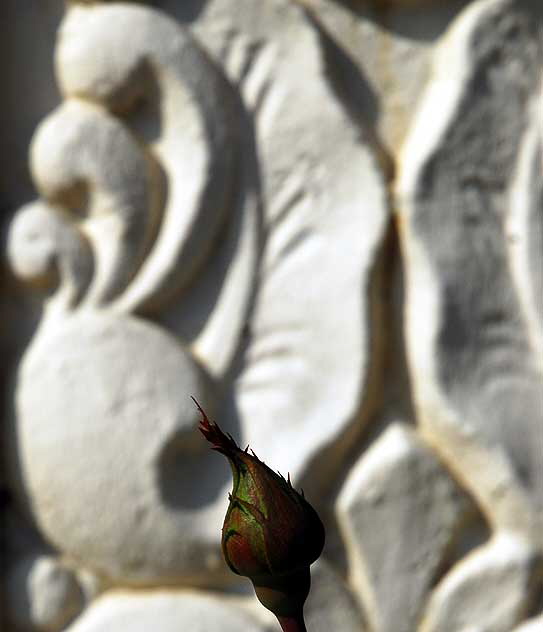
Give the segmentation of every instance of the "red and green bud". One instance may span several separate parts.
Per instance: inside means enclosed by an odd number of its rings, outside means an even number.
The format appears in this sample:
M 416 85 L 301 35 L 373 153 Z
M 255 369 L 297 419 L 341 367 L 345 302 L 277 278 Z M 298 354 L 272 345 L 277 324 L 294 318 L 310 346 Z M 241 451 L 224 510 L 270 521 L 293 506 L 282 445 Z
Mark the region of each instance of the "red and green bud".
M 310 587 L 310 566 L 320 555 L 324 546 L 325 534 L 323 524 L 313 507 L 292 486 L 290 480 L 273 471 L 252 452 L 240 449 L 231 436 L 224 434 L 217 424 L 209 420 L 203 409 L 196 403 L 202 415 L 200 429 L 205 438 L 213 445 L 213 449 L 225 455 L 229 460 L 233 475 L 233 488 L 222 531 L 222 549 L 226 562 L 234 573 L 250 578 L 260 602 L 274 613 L 285 631 L 299 632 L 305 630 L 302 612 Z

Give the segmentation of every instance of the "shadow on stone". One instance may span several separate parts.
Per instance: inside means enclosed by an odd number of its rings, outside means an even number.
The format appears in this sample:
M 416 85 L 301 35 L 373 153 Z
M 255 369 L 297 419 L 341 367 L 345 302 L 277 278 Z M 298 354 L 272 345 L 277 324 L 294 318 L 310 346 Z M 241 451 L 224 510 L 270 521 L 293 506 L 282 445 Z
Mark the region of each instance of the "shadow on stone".
M 337 3 L 350 11 L 358 18 L 370 20 L 386 31 L 406 38 L 430 43 L 439 38 L 448 27 L 460 11 L 470 4 L 471 0 L 456 0 L 443 7 L 443 3 L 434 3 L 421 0 L 418 5 L 409 7 L 393 6 L 392 2 L 387 3 L 380 0 L 336 0 Z
M 176 435 L 165 445 L 157 462 L 159 490 L 163 501 L 171 509 L 181 511 L 202 509 L 214 503 L 220 494 L 225 494 L 230 485 L 231 477 L 230 469 L 223 457 L 209 450 L 205 441 L 198 431 L 198 436 L 189 442 L 186 433 Z M 237 412 L 221 415 L 220 407 L 216 413 L 210 413 L 210 416 L 220 422 L 224 430 L 236 438 L 240 438 L 240 425 Z M 230 411 L 236 404 L 230 403 Z

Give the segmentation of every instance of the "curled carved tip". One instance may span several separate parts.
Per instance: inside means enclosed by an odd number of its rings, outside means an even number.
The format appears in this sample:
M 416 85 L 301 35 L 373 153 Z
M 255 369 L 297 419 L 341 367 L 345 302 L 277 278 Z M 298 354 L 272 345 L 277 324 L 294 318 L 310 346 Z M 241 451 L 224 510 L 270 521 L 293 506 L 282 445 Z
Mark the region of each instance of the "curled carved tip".
M 239 448 L 234 440 L 230 435 L 226 435 L 215 422 L 211 421 L 203 409 L 195 398 L 191 396 L 191 397 L 201 414 L 202 418 L 199 423 L 199 429 L 207 441 L 208 441 L 213 445 L 212 449 L 219 451 L 227 456 L 232 455 L 232 453 L 239 450 Z

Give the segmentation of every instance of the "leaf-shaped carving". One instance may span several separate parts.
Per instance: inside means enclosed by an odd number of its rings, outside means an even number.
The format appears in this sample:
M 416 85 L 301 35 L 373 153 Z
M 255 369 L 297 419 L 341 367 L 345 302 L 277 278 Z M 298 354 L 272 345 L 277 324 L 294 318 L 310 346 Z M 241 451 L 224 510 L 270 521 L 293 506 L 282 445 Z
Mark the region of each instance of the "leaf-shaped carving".
M 437 587 L 430 599 L 420 630 L 424 632 L 456 632 L 460 630 L 479 629 L 491 632 L 508 632 L 527 615 L 532 604 L 534 580 L 537 576 L 537 554 L 523 540 L 507 534 L 501 534 L 492 539 L 488 544 L 474 552 L 454 568 Z
M 411 368 L 421 428 L 479 502 L 494 526 L 522 531 L 530 537 L 535 511 L 543 498 L 543 417 L 542 394 L 543 373 L 536 340 L 530 333 L 527 293 L 518 286 L 505 227 L 510 216 L 525 212 L 516 205 L 532 209 L 540 205 L 540 185 L 533 175 L 538 153 L 533 138 L 540 136 L 540 122 L 536 121 L 532 110 L 541 97 L 542 32 L 543 18 L 541 7 L 525 2 L 489 0 L 473 3 L 459 18 L 442 43 L 435 60 L 434 75 L 403 153 L 398 192 L 401 211 L 402 240 L 407 262 L 407 333 Z M 529 232 L 541 226 L 540 212 L 532 212 L 523 229 Z M 536 283 L 528 264 L 522 274 Z M 541 262 L 541 255 L 531 254 L 532 260 Z
M 456 531 L 473 509 L 472 505 L 429 449 L 410 428 L 395 423 L 378 439 L 353 467 L 338 499 L 337 512 L 351 562 L 351 578 L 361 601 L 367 605 L 369 617 L 375 630 L 382 632 L 410 632 L 416 629 L 430 589 L 447 556 Z
M 250 0 L 241 1 L 236 12 L 227 11 L 228 2 L 218 2 L 225 19 L 223 60 L 254 112 L 262 175 L 265 240 L 260 277 L 244 364 L 235 385 L 235 407 L 243 422 L 243 441 L 260 446 L 263 457 L 300 479 L 309 494 L 331 480 L 327 476 L 341 461 L 341 450 L 336 453 L 329 447 L 353 428 L 363 402 L 370 398 L 368 385 L 376 331 L 373 319 L 374 275 L 389 216 L 383 175 L 375 151 L 352 118 L 326 78 L 327 69 L 317 28 L 300 7 L 280 1 L 256 5 Z M 323 459 L 317 458 L 326 447 L 330 450 Z

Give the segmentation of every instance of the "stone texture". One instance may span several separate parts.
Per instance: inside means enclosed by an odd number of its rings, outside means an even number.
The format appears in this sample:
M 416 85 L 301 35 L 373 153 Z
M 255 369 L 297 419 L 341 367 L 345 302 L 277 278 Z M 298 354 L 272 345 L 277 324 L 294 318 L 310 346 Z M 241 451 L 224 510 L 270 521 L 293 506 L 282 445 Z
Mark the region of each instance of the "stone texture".
M 536 0 L 367 0 L 162 0 L 124 3 L 41 0 L 36 5 L 4 0 L 1 12 L 9 26 L 0 44 L 4 66 L 0 119 L 3 159 L 0 213 L 13 214 L 0 267 L 0 379 L 9 378 L 0 438 L 10 465 L 0 464 L 0 514 L 3 510 L 5 468 L 27 521 L 7 520 L 10 626 L 59 632 L 86 602 L 95 601 L 68 630 L 277 629 L 277 624 L 230 574 L 220 556 L 219 539 L 230 476 L 222 460 L 207 452 L 195 431 L 197 416 L 187 396 L 192 393 L 228 431 L 286 474 L 321 508 L 334 507 L 332 489 L 346 476 L 337 507 L 341 533 L 329 515 L 327 557 L 315 565 L 306 612 L 309 630 L 500 632 L 542 628 L 529 601 L 538 581 L 536 548 L 543 552 L 543 526 L 536 517 L 543 496 L 542 385 L 543 367 L 542 9 Z M 403 375 L 403 340 L 390 334 L 403 326 L 401 266 L 407 271 L 407 328 L 410 375 Z M 224 587 L 226 581 L 246 596 L 228 598 L 174 586 Z M 400 424 L 382 428 L 395 419 L 420 422 L 416 431 Z M 65 10 L 54 53 L 52 34 Z M 455 478 L 480 507 L 473 506 L 459 490 Z M 35 127 L 28 170 L 24 157 Z M 54 56 L 60 96 L 51 77 Z M 43 539 L 61 550 L 54 558 Z
M 7 595 L 7 609 L 11 622 L 24 630 L 37 630 L 47 632 L 55 632 L 63 629 L 84 607 L 83 593 L 74 572 L 60 563 L 58 559 L 50 556 L 42 555 L 21 559 L 8 575 L 6 595 Z
M 351 577 L 361 602 L 366 604 L 372 628 L 384 632 L 410 632 L 416 629 L 427 594 L 446 556 L 454 535 L 469 507 L 469 503 L 432 453 L 409 428 L 395 423 L 368 450 L 351 471 L 338 498 L 337 512 L 351 562 Z
M 54 306 L 54 310 L 65 310 L 80 300 L 91 282 L 93 271 L 92 255 L 90 245 L 84 234 L 52 206 L 44 201 L 39 200 L 30 203 L 19 209 L 10 227 L 7 252 L 13 272 L 22 280 L 31 286 L 41 289 L 57 284 Z
M 425 0 L 296 0 L 297 4 L 305 7 L 318 30 L 327 71 L 327 79 L 355 119 L 370 126 L 374 141 L 389 155 L 396 159 L 416 113 L 419 100 L 431 75 L 431 63 L 434 46 L 452 19 L 466 4 L 465 0 L 432 1 Z
M 209 62 L 188 33 L 160 12 L 132 4 L 113 4 L 98 6 L 72 6 L 60 28 L 56 55 L 58 80 L 64 95 L 97 101 L 113 111 L 128 114 L 137 107 L 147 107 L 144 118 L 146 128 L 136 130 L 143 134 L 168 179 L 168 189 L 161 223 L 153 245 L 135 279 L 120 302 L 123 309 L 129 311 L 154 306 L 166 295 L 184 286 L 191 280 L 207 252 L 227 210 L 233 205 L 236 192 L 234 173 L 239 164 L 238 119 L 235 112 L 232 96 L 217 69 Z M 121 35 L 125 28 L 133 35 L 128 43 Z
M 543 181 L 541 177 L 543 171 L 543 122 L 540 117 L 543 106 L 543 81 L 539 96 L 534 98 L 531 104 L 531 110 L 528 114 L 530 122 L 526 129 L 519 147 L 519 156 L 511 186 L 510 202 L 505 225 L 514 282 L 519 291 L 519 295 L 525 318 L 529 337 L 535 352 L 535 359 L 541 367 L 543 360 L 543 267 L 540 262 L 543 249 Z
M 14 408 L 7 429 L 11 478 L 24 505 L 31 512 L 46 538 L 63 552 L 117 582 L 156 584 L 185 579 L 198 583 L 227 573 L 220 559 L 217 527 L 224 513 L 228 475 L 224 467 L 206 449 L 196 430 L 198 414 L 189 396 L 195 396 L 212 414 L 239 343 L 253 289 L 256 259 L 257 222 L 250 150 L 241 158 L 243 113 L 231 87 L 187 32 L 159 12 L 135 5 L 70 7 L 60 30 L 57 52 L 57 71 L 66 100 L 39 126 L 31 147 L 32 173 L 42 198 L 19 209 L 8 234 L 8 254 L 13 272 L 21 280 L 47 290 L 40 325 L 22 359 L 13 390 Z M 174 332 L 132 315 L 172 304 L 186 312 Z M 125 46 L 123 28 L 132 32 L 130 47 Z
M 530 248 L 521 285 L 515 272 L 517 255 L 511 241 L 528 242 L 541 228 L 541 124 L 540 117 L 543 51 L 541 5 L 533 3 L 487 0 L 471 4 L 443 40 L 435 60 L 434 75 L 402 155 L 398 188 L 401 236 L 407 269 L 407 333 L 410 364 L 419 418 L 424 432 L 497 525 L 530 534 L 534 520 L 534 510 L 543 500 L 543 368 L 540 344 L 533 335 L 537 298 L 540 294 L 541 253 Z M 528 217 L 520 235 L 508 234 L 507 225 L 518 214 Z
M 214 392 L 208 375 L 176 340 L 158 328 L 137 319 L 88 312 L 47 322 L 28 350 L 19 370 L 16 408 L 17 426 L 13 428 L 12 441 L 18 445 L 20 474 L 24 482 L 24 493 L 32 501 L 32 510 L 47 538 L 62 550 L 116 578 L 150 582 L 157 577 L 167 580 L 199 568 L 205 573 L 219 565 L 215 524 L 209 525 L 210 514 L 218 518 L 224 509 L 227 475 L 213 454 L 208 454 L 196 431 L 199 415 L 188 395 L 192 394 L 204 403 L 212 401 Z M 207 541 L 210 550 L 209 569 L 202 551 Z M 82 408 L 81 403 L 90 391 L 93 395 Z
M 533 583 L 536 576 L 536 556 L 534 551 L 527 547 L 523 541 L 507 534 L 495 538 L 484 547 L 474 552 L 454 568 L 437 587 L 430 599 L 421 628 L 421 632 L 449 632 L 475 629 L 487 632 L 508 632 L 525 617 L 533 592 Z
M 193 340 L 194 351 L 218 379 L 228 371 L 237 346 L 252 292 L 257 254 L 257 237 L 255 157 L 244 127 L 244 113 L 238 98 L 220 71 L 185 29 L 161 12 L 137 5 L 113 3 L 109 5 L 72 6 L 60 27 L 56 54 L 58 80 L 65 97 L 88 99 L 119 115 L 146 148 L 155 164 L 155 187 L 158 191 L 158 210 L 151 205 L 147 212 L 155 230 L 148 237 L 145 256 L 139 267 L 132 269 L 133 277 L 111 306 L 115 311 L 144 313 L 162 317 L 174 298 L 176 307 L 173 318 L 178 335 Z M 126 177 L 125 168 L 119 169 L 116 162 L 108 167 Z M 129 47 L 122 35 L 123 29 L 132 33 Z M 102 198 L 108 193 L 102 187 L 98 192 Z
M 326 559 L 321 558 L 311 566 L 311 590 L 304 608 L 304 614 L 307 627 L 311 632 L 329 632 L 333 630 L 344 632 L 365 632 L 369 629 L 357 602 L 347 585 Z
M 249 443 L 262 459 L 282 471 L 290 471 L 292 478 L 318 493 L 324 470 L 318 460 L 320 451 L 348 433 L 363 401 L 370 396 L 365 388 L 369 379 L 372 347 L 378 336 L 371 319 L 372 283 L 389 218 L 384 179 L 376 153 L 361 122 L 354 121 L 328 81 L 319 33 L 302 8 L 286 0 L 256 4 L 250 0 L 240 0 L 234 12 L 228 0 L 208 2 L 199 20 L 197 33 L 217 58 L 223 62 L 231 80 L 237 84 L 253 116 L 258 147 L 263 190 L 265 243 L 258 291 L 249 327 L 250 334 L 241 372 L 235 384 L 235 411 L 242 418 L 242 443 Z M 340 453 L 329 458 L 327 465 L 341 464 Z
M 231 605 L 225 600 L 201 593 L 187 591 L 183 593 L 157 591 L 150 593 L 111 593 L 100 598 L 65 632 L 148 632 L 153 629 L 162 632 L 179 632 L 179 630 L 189 630 L 193 632 L 210 632 L 216 629 L 226 632 L 238 632 L 243 629 L 249 632 L 264 632 L 265 628 L 241 608 Z
M 152 176 L 152 166 L 129 131 L 114 117 L 109 116 L 94 104 L 73 100 L 64 103 L 43 121 L 37 129 L 32 142 L 30 159 L 34 181 L 39 192 L 43 198 L 73 213 L 82 212 L 83 219 L 78 226 L 93 246 L 93 272 L 91 286 L 85 290 L 85 302 L 99 306 L 117 296 L 127 285 L 142 259 L 156 206 Z M 111 167 L 122 163 L 122 169 Z

